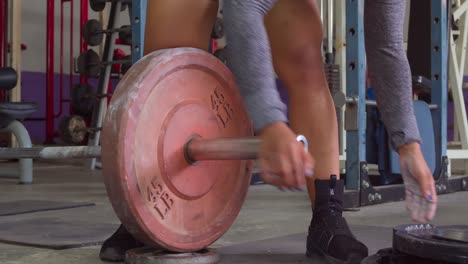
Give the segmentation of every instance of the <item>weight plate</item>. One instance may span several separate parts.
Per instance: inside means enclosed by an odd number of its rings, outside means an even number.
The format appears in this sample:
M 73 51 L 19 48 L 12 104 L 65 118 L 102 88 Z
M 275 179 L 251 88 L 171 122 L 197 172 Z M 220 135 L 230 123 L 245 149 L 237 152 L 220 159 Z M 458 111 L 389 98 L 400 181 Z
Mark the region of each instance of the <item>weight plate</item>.
M 98 54 L 94 51 L 90 49 L 80 54 L 78 58 L 78 70 L 82 75 L 90 77 L 98 77 L 100 72 L 100 59 Z
M 134 64 L 119 83 L 112 97 L 103 126 L 102 155 L 104 181 L 110 200 L 117 215 L 130 232 L 146 244 L 154 248 L 163 248 L 177 252 L 190 252 L 199 250 L 211 244 L 226 232 L 235 220 L 243 204 L 249 186 L 253 161 L 205 161 L 189 164 L 184 157 L 184 145 L 190 137 L 196 135 L 208 138 L 253 136 L 253 129 L 234 79 L 227 67 L 212 55 L 200 50 L 189 48 L 176 48 L 151 53 Z
M 96 12 L 100 12 L 104 10 L 106 4 L 106 0 L 90 0 L 90 6 L 92 10 Z
M 92 113 L 96 101 L 95 97 L 96 93 L 93 87 L 89 84 L 84 83 L 80 83 L 73 86 L 70 92 L 71 101 L 71 105 L 73 109 L 76 114 L 86 116 Z
M 437 228 L 429 231 L 430 234 L 433 238 L 438 239 L 461 243 L 468 243 L 468 231 L 466 228 L 452 227 L 440 227 L 442 228 Z
M 438 227 L 428 224 L 426 225 L 404 225 L 395 227 L 393 234 L 393 247 L 394 249 L 412 256 L 453 263 L 468 263 L 468 245 L 465 240 L 467 234 L 468 226 L 442 226 Z
M 139 248 L 127 251 L 125 261 L 126 264 L 214 264 L 219 263 L 220 259 L 219 254 L 215 251 L 211 249 L 203 249 L 199 251 L 195 252 L 185 253 L 174 253 L 163 250 L 156 250 L 152 248 Z
M 128 62 L 123 63 L 121 68 L 121 72 L 124 76 L 128 70 L 129 70 L 132 65 L 132 57 L 131 55 L 127 55 L 124 59 L 125 60 Z
M 87 21 L 86 21 L 83 27 L 82 31 L 82 35 L 87 44 L 91 46 L 96 46 L 101 44 L 103 40 L 104 35 L 102 31 L 103 30 L 102 25 L 98 20 L 92 19 Z
M 61 139 L 65 142 L 69 144 L 73 144 L 77 145 L 82 143 L 86 137 L 87 131 L 87 127 L 85 121 L 81 116 L 74 115 L 72 116 L 67 116 L 61 119 L 59 123 L 59 134 Z
M 131 45 L 132 43 L 132 30 L 130 25 L 125 25 L 121 27 L 122 28 L 120 29 L 124 31 L 120 31 L 119 34 L 120 43 L 123 45 Z

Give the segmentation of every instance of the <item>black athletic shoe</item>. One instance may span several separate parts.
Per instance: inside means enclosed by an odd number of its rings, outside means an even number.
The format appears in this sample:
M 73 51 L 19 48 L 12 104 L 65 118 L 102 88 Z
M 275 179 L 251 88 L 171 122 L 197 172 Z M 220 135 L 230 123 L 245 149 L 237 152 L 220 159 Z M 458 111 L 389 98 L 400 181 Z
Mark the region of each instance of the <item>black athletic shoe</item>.
M 123 262 L 125 259 L 125 255 L 126 251 L 131 249 L 143 247 L 144 244 L 135 239 L 126 229 L 122 224 L 117 231 L 109 238 L 104 242 L 101 248 L 99 256 L 101 260 L 111 262 Z
M 344 189 L 344 185 L 343 181 L 338 181 L 334 174 L 330 180 L 315 180 L 316 190 L 316 205 L 313 213 L 313 217 L 310 226 L 307 241 L 307 251 L 306 255 L 310 257 L 318 255 L 324 257 L 331 263 L 343 263 L 356 264 L 361 263 L 362 260 L 368 256 L 368 248 L 354 237 L 350 230 L 346 220 L 342 215 L 342 205 Z

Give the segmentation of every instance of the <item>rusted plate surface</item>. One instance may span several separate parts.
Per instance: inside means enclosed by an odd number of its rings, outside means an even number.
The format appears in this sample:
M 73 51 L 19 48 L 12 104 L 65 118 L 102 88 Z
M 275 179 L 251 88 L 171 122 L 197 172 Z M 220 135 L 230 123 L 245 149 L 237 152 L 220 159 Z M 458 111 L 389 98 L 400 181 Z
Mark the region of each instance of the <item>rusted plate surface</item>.
M 208 138 L 253 136 L 251 124 L 234 80 L 227 67 L 215 57 L 205 52 L 188 48 L 178 48 L 149 54 L 133 65 L 118 85 L 110 103 L 103 126 L 102 149 L 103 173 L 108 194 L 115 211 L 127 229 L 148 245 L 154 247 L 160 246 L 176 252 L 196 251 L 211 244 L 227 231 L 237 216 L 244 201 L 250 181 L 252 166 L 252 161 L 205 161 L 190 165 L 185 159 L 183 149 L 185 142 L 194 134 Z

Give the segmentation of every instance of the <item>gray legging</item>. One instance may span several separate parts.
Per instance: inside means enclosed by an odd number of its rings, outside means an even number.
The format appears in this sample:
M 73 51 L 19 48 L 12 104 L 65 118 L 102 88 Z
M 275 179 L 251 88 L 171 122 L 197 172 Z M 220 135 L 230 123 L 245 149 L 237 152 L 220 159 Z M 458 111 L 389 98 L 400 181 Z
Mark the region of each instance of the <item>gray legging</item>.
M 412 142 L 420 142 L 420 137 L 414 113 L 412 101 L 411 74 L 403 44 L 403 27 L 406 4 L 406 0 L 366 0 L 365 7 L 365 35 L 368 71 L 375 90 L 375 94 L 382 117 L 390 136 L 392 147 L 395 149 L 404 144 Z M 235 77 L 256 131 L 269 124 L 280 121 L 286 122 L 285 106 L 281 100 L 276 86 L 269 42 L 263 20 L 265 16 L 277 0 L 229 0 L 224 2 L 223 10 L 226 36 L 228 43 L 228 65 Z

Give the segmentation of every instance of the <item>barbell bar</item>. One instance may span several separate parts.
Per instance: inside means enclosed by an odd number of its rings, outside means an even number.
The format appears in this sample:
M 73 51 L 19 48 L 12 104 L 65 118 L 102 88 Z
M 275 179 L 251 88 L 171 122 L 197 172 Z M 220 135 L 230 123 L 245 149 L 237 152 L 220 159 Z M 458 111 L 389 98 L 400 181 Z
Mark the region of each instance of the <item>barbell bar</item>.
M 0 148 L 0 159 L 23 159 L 27 158 L 36 159 L 63 159 L 90 158 L 97 158 L 101 156 L 101 147 L 77 146 L 64 146 L 60 147 L 43 147 L 21 148 Z
M 196 137 L 190 137 L 183 147 L 187 160 L 191 163 L 204 160 L 250 160 L 258 158 L 258 151 L 261 141 L 259 137 L 229 138 L 217 138 L 211 139 Z M 101 146 L 64 146 L 62 147 L 44 147 L 22 148 L 0 148 L 0 159 L 21 159 L 25 158 L 38 159 L 68 159 L 66 158 L 76 159 L 99 158 L 101 155 Z M 306 152 L 308 148 L 307 139 L 302 135 L 298 135 L 296 140 L 303 144 Z

